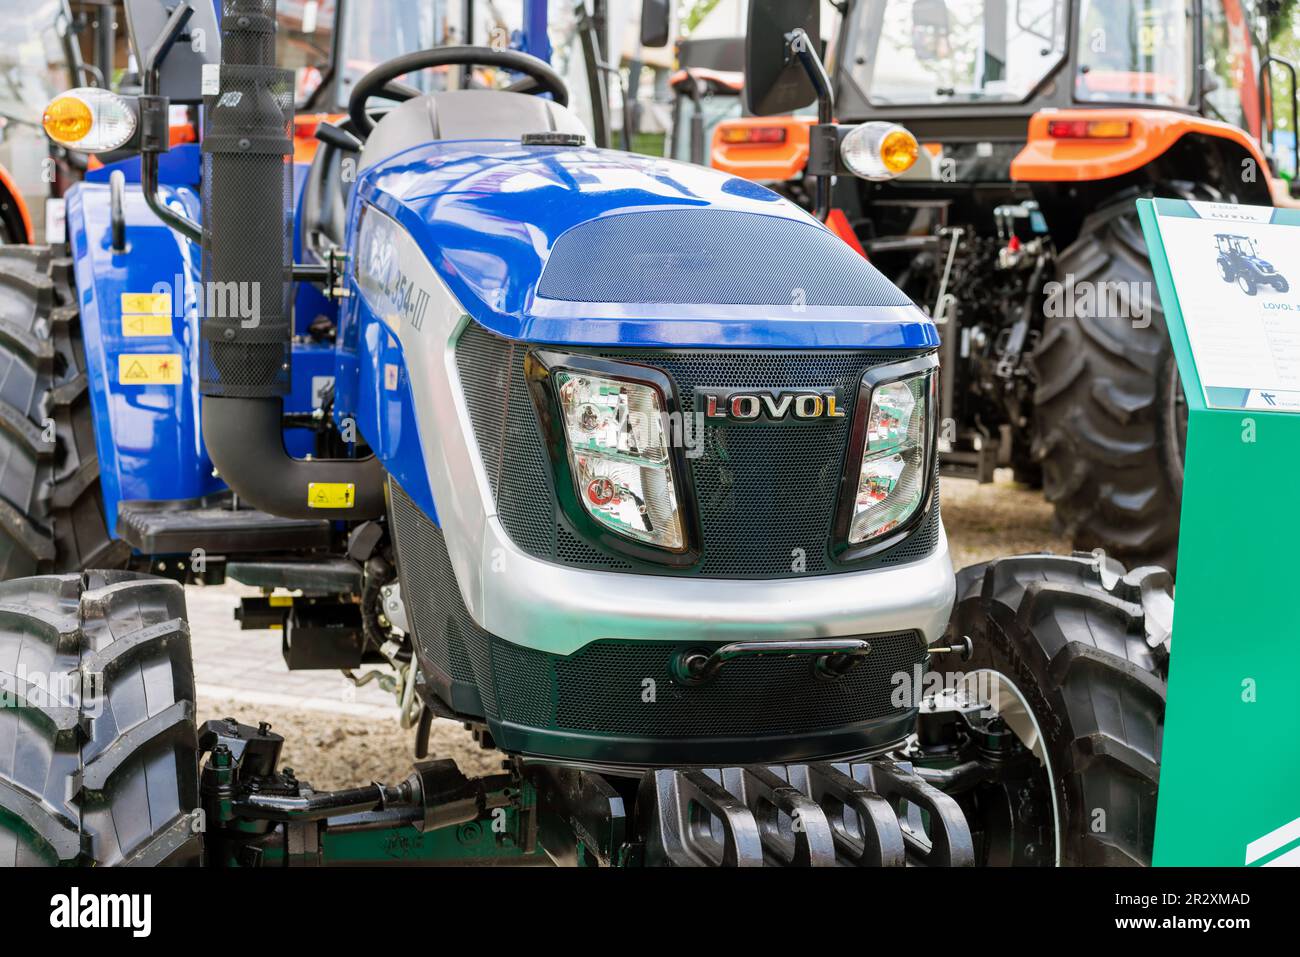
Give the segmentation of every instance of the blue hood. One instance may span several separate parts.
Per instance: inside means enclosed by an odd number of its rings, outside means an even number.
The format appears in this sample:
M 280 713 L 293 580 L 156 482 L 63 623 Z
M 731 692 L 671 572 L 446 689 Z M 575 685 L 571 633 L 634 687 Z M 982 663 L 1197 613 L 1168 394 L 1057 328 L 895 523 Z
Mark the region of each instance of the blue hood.
M 633 346 L 914 349 L 938 346 L 938 334 L 932 322 L 872 266 L 808 214 L 764 187 L 702 167 L 622 152 L 584 148 L 522 146 L 516 141 L 437 142 L 401 153 L 365 171 L 356 195 L 396 219 L 413 236 L 451 291 L 476 321 L 501 336 L 536 343 Z

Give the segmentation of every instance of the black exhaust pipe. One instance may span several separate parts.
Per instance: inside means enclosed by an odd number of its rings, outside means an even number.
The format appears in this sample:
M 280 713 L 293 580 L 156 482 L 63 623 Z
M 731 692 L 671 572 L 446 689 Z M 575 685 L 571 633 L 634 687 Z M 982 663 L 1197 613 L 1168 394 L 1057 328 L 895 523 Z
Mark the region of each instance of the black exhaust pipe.
M 292 244 L 291 240 L 293 72 L 275 67 L 276 0 L 223 0 L 221 65 L 217 93 L 205 98 L 206 127 L 203 143 L 203 279 L 200 382 L 204 444 L 218 472 L 236 494 L 260 510 L 288 518 L 369 519 L 385 513 L 383 470 L 376 459 L 297 460 L 284 447 L 283 398 L 290 390 Z

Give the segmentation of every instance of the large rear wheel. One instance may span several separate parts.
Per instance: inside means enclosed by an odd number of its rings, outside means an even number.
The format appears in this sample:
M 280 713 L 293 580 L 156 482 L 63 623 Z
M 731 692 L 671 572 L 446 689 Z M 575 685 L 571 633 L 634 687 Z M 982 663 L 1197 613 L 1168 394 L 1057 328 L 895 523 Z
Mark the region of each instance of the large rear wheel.
M 1175 568 L 1186 434 L 1186 407 L 1132 196 L 1087 218 L 1078 240 L 1059 256 L 1057 278 L 1065 289 L 1078 291 L 1069 307 L 1045 318 L 1044 333 L 1032 357 L 1036 376 L 1033 453 L 1042 466 L 1044 492 L 1077 549 L 1101 549 L 1130 564 Z
M 129 556 L 129 547 L 110 538 L 104 516 L 88 384 L 71 260 L 59 257 L 48 247 L 0 246 L 0 580 L 52 572 L 75 571 L 88 567 L 122 567 Z

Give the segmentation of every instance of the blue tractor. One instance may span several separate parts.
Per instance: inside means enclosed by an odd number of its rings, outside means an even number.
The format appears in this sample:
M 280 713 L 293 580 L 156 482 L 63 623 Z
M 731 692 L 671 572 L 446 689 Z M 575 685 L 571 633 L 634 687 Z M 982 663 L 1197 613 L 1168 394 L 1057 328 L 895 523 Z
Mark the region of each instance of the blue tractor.
M 938 507 L 936 327 L 894 285 L 814 218 L 764 187 L 699 166 L 593 147 L 560 75 L 542 59 L 510 46 L 431 46 L 391 57 L 348 84 L 347 118 L 322 125 L 310 165 L 292 163 L 293 76 L 276 65 L 276 0 L 221 0 L 220 28 L 206 3 L 127 2 L 141 72 L 139 95 L 77 90 L 51 104 L 45 125 L 64 145 L 108 158 L 68 199 L 69 246 L 0 249 L 0 679 L 11 706 L 0 709 L 0 863 L 200 863 L 245 866 L 372 860 L 704 865 L 1094 864 L 1149 861 L 1163 718 L 1169 576 L 1155 567 L 1128 572 L 1101 556 L 1007 558 L 954 574 Z M 296 596 L 244 600 L 244 627 L 280 626 L 290 668 L 388 667 L 405 721 L 455 718 L 504 756 L 501 773 L 470 779 L 452 761 L 421 755 L 407 781 L 322 792 L 280 765 L 282 738 L 268 727 L 197 718 L 183 584 L 231 580 Z M 816 159 L 846 174 L 878 161 L 880 129 L 835 127 L 815 46 L 818 3 L 753 4 L 747 69 L 750 108 L 781 112 L 823 98 Z M 186 102 L 198 108 L 202 144 L 168 149 L 168 114 Z M 481 76 L 490 66 L 511 88 L 417 88 L 415 76 Z M 528 27 L 544 29 L 544 5 L 526 4 Z
M 1256 243 L 1252 237 L 1237 234 L 1221 233 L 1215 236 L 1217 256 L 1216 265 L 1223 282 L 1234 283 L 1248 296 L 1255 296 L 1259 287 L 1265 285 L 1272 286 L 1279 294 L 1289 293 L 1289 281 L 1279 273 L 1273 264 L 1259 255 Z

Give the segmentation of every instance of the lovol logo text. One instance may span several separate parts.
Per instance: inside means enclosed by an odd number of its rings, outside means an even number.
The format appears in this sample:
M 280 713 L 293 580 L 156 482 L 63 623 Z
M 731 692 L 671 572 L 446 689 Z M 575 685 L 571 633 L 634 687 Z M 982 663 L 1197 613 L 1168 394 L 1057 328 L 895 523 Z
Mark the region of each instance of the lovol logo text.
M 729 420 L 738 422 L 795 420 L 806 421 L 843 418 L 845 413 L 837 404 L 837 397 L 833 391 L 791 390 L 714 391 L 697 389 L 697 409 L 703 409 L 705 420 Z

